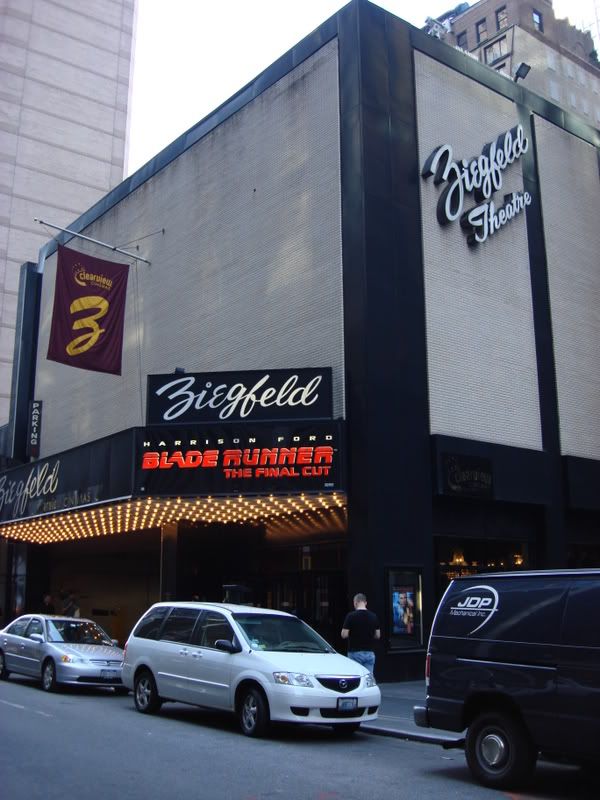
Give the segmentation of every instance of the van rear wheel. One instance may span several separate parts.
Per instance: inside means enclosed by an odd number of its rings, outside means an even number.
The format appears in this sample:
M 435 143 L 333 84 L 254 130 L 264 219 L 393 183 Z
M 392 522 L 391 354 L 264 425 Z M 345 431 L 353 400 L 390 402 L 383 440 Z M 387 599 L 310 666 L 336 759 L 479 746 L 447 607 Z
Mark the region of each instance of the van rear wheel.
M 528 733 L 520 721 L 513 716 L 500 712 L 485 712 L 476 717 L 469 727 L 467 732 L 465 749 L 467 762 L 472 774 L 483 784 L 492 788 L 508 788 L 524 782 L 533 772 L 537 755 Z

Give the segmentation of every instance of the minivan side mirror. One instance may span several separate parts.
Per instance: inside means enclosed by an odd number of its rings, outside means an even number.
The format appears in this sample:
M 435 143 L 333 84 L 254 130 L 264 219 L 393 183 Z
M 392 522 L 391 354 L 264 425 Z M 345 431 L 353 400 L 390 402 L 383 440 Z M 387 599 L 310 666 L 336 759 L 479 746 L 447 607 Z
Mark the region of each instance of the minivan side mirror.
M 242 648 L 234 642 L 227 640 L 223 639 L 215 640 L 215 648 L 222 651 L 227 652 L 231 654 L 241 652 Z
M 38 643 L 42 643 L 44 642 L 44 638 L 42 634 L 36 633 L 31 633 L 28 638 Z

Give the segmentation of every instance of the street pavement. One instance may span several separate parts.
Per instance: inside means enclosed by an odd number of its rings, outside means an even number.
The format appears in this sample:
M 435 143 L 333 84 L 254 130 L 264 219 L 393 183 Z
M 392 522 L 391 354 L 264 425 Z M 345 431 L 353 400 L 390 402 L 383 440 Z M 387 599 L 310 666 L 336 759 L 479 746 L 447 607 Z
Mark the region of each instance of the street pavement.
M 413 681 L 380 683 L 382 698 L 378 719 L 372 722 L 361 724 L 361 731 L 374 734 L 424 742 L 435 743 L 448 746 L 460 746 L 463 741 L 463 735 L 430 728 L 421 728 L 416 725 L 413 718 L 413 705 L 424 705 L 426 690 L 424 680 Z

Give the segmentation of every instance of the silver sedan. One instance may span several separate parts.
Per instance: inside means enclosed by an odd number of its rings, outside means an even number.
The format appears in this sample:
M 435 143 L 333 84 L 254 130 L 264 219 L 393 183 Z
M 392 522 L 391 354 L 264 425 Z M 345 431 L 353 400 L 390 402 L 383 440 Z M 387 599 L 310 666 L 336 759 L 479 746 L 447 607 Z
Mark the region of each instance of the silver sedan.
M 114 687 L 117 692 L 126 692 L 121 680 L 123 650 L 94 622 L 88 619 L 36 614 L 20 616 L 0 632 L 0 679 L 5 679 L 12 673 L 31 676 L 41 680 L 42 688 L 47 691 L 55 691 L 58 684 L 69 684 Z

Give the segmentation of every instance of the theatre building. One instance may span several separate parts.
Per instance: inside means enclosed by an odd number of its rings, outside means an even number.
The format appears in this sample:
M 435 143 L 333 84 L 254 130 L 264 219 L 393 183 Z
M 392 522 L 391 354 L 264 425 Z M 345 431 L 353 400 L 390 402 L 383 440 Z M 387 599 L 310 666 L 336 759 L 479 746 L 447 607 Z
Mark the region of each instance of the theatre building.
M 419 677 L 435 605 L 452 575 L 493 570 L 600 564 L 600 188 L 599 131 L 527 90 L 527 79 L 517 83 L 364 0 L 354 0 L 70 225 L 68 231 L 53 230 L 42 206 L 31 213 L 48 224 L 49 240 L 36 263 L 22 266 L 8 466 L 0 475 L 0 560 L 3 618 L 38 608 L 43 591 L 74 590 L 82 608 L 122 641 L 141 612 L 159 598 L 235 599 L 296 612 L 343 650 L 338 631 L 355 592 L 364 590 L 383 627 L 376 672 L 382 680 Z

